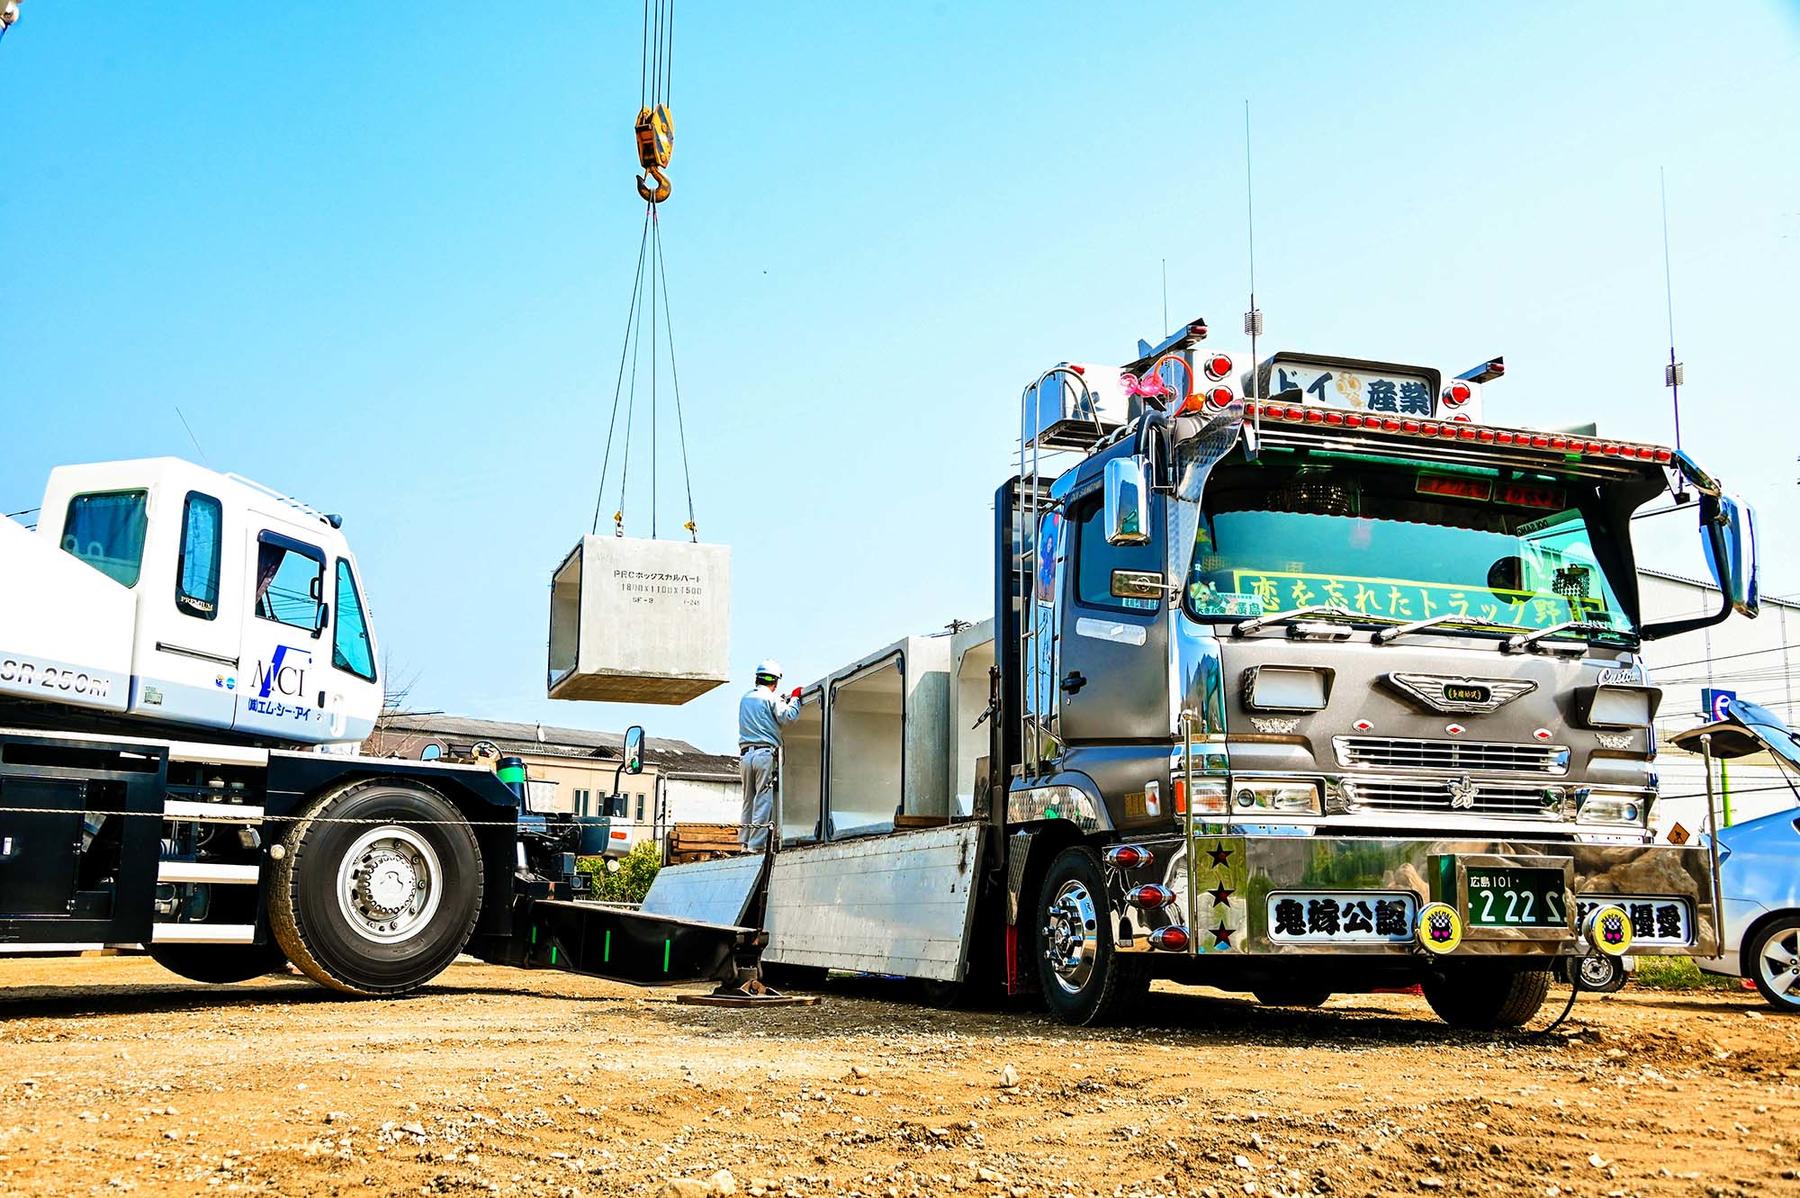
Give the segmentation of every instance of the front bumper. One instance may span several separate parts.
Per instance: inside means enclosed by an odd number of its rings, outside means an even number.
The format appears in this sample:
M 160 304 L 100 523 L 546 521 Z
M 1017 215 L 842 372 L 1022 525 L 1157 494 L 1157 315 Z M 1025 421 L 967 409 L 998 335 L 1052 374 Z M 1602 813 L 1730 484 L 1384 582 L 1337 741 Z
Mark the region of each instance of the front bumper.
M 1152 853 L 1152 863 L 1132 869 L 1107 868 L 1107 889 L 1120 951 L 1155 952 L 1149 938 L 1159 927 L 1182 926 L 1187 955 L 1291 956 L 1348 955 L 1387 957 L 1421 953 L 1415 920 L 1425 903 L 1446 903 L 1461 914 L 1465 928 L 1451 956 L 1566 956 L 1590 951 L 1581 934 L 1581 916 L 1593 904 L 1617 902 L 1627 908 L 1641 932 L 1629 951 L 1638 954 L 1710 956 L 1718 950 L 1708 853 L 1683 846 L 1575 844 L 1555 841 L 1197 834 L 1188 853 L 1181 837 L 1137 840 Z M 1549 927 L 1470 926 L 1465 872 L 1470 867 L 1533 869 L 1562 868 L 1568 879 L 1562 923 Z M 1175 896 L 1167 905 L 1142 910 L 1127 897 L 1152 882 Z M 1326 909 L 1323 920 L 1312 912 L 1314 902 Z

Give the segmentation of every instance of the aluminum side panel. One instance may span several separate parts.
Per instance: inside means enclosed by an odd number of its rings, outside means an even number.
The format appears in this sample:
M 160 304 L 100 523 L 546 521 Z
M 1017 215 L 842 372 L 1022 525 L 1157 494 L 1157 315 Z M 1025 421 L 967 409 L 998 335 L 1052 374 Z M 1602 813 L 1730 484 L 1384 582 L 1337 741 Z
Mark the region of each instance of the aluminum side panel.
M 964 977 L 984 824 L 968 823 L 786 850 L 776 854 L 770 875 L 766 922 L 769 938 L 764 961 L 959 982 Z
M 729 926 L 743 926 L 746 913 L 763 876 L 764 857 L 760 853 L 666 867 L 659 870 L 640 908 L 643 914 Z

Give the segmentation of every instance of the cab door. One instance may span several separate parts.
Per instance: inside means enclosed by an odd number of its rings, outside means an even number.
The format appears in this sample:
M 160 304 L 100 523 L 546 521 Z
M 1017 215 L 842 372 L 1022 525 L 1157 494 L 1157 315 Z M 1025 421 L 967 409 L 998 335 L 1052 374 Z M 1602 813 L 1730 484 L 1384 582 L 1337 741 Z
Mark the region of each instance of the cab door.
M 239 596 L 222 580 L 241 576 L 236 538 L 229 539 L 224 506 L 218 497 L 199 489 L 182 489 L 156 496 L 158 506 L 169 505 L 179 522 L 172 535 L 161 527 L 153 531 L 148 548 L 159 559 L 148 564 L 140 588 L 138 641 L 133 671 L 133 711 L 147 716 L 218 728 L 233 727 L 241 668 L 241 637 L 245 612 Z
M 1115 595 L 1115 573 L 1162 576 L 1162 495 L 1155 495 L 1146 514 L 1148 527 L 1155 531 L 1147 543 L 1115 546 L 1106 542 L 1101 488 L 1097 486 L 1070 497 L 1066 509 L 1064 563 L 1059 599 L 1056 681 L 1060 736 L 1067 745 L 1167 741 L 1171 731 L 1167 599 Z
M 330 606 L 328 599 L 329 556 L 319 544 L 296 529 L 253 523 L 247 536 L 248 577 L 234 728 L 296 743 L 317 743 L 333 739 L 327 674 L 331 667 Z

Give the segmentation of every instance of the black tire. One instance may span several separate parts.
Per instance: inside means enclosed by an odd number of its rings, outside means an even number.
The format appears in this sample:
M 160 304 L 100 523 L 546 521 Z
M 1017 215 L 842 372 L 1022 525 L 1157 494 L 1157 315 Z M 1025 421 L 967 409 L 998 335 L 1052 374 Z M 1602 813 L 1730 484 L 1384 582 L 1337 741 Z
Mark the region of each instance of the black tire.
M 1502 962 L 1446 962 L 1443 972 L 1426 974 L 1422 982 L 1423 993 L 1432 1009 L 1450 1026 L 1470 1030 L 1490 1030 L 1522 1026 L 1534 1016 L 1547 998 L 1550 980 L 1549 969 Z
M 1040 988 L 1048 1009 L 1064 1022 L 1078 1026 L 1098 1026 L 1118 1022 L 1128 1004 L 1143 997 L 1151 982 L 1145 963 L 1116 952 L 1102 872 L 1094 851 L 1080 845 L 1065 849 L 1053 860 L 1040 887 L 1031 917 Z
M 457 809 L 440 795 L 414 783 L 376 780 L 356 783 L 321 797 L 281 840 L 282 855 L 270 868 L 269 919 L 278 946 L 304 974 L 335 990 L 361 995 L 394 995 L 414 990 L 441 973 L 466 946 L 482 907 L 483 861 L 474 833 Z M 339 894 L 340 876 L 356 882 Z
M 1333 995 L 1331 990 L 1321 986 L 1310 986 L 1300 983 L 1286 983 L 1261 986 L 1253 989 L 1252 993 L 1260 1004 L 1269 1006 L 1307 1008 L 1319 1008 Z
M 283 969 L 288 961 L 279 946 L 271 943 L 262 945 L 149 944 L 146 948 L 147 954 L 162 967 L 186 979 L 211 984 L 231 984 L 249 980 Z
M 825 987 L 829 971 L 822 967 L 770 963 L 760 964 L 760 976 L 765 983 L 779 990 L 818 990 Z
M 1768 1004 L 1782 1013 L 1800 1014 L 1800 976 L 1777 968 L 1783 963 L 1800 964 L 1800 916 L 1789 915 L 1775 919 L 1761 927 L 1741 951 L 1741 965 L 1744 976 L 1751 978 Z M 1787 989 L 1779 989 L 1785 980 Z
M 1613 993 L 1623 988 L 1629 978 L 1623 959 L 1602 953 L 1592 953 L 1587 956 L 1570 961 L 1566 968 L 1575 985 L 1584 992 L 1603 993 Z

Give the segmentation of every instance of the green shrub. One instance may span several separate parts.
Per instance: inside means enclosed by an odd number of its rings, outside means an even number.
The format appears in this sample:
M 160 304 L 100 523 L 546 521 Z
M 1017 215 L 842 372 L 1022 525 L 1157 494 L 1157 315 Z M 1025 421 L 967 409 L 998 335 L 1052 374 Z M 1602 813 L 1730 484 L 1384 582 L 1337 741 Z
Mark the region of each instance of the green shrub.
M 1738 988 L 1738 979 L 1702 972 L 1690 957 L 1679 956 L 1637 956 L 1633 985 L 1655 990 L 1672 991 L 1705 990 L 1728 990 Z
M 603 901 L 634 903 L 642 903 L 660 867 L 661 847 L 656 840 L 645 840 L 619 859 L 617 871 L 607 871 L 604 857 L 583 857 L 577 863 L 577 871 L 591 876 L 592 888 L 589 897 Z

